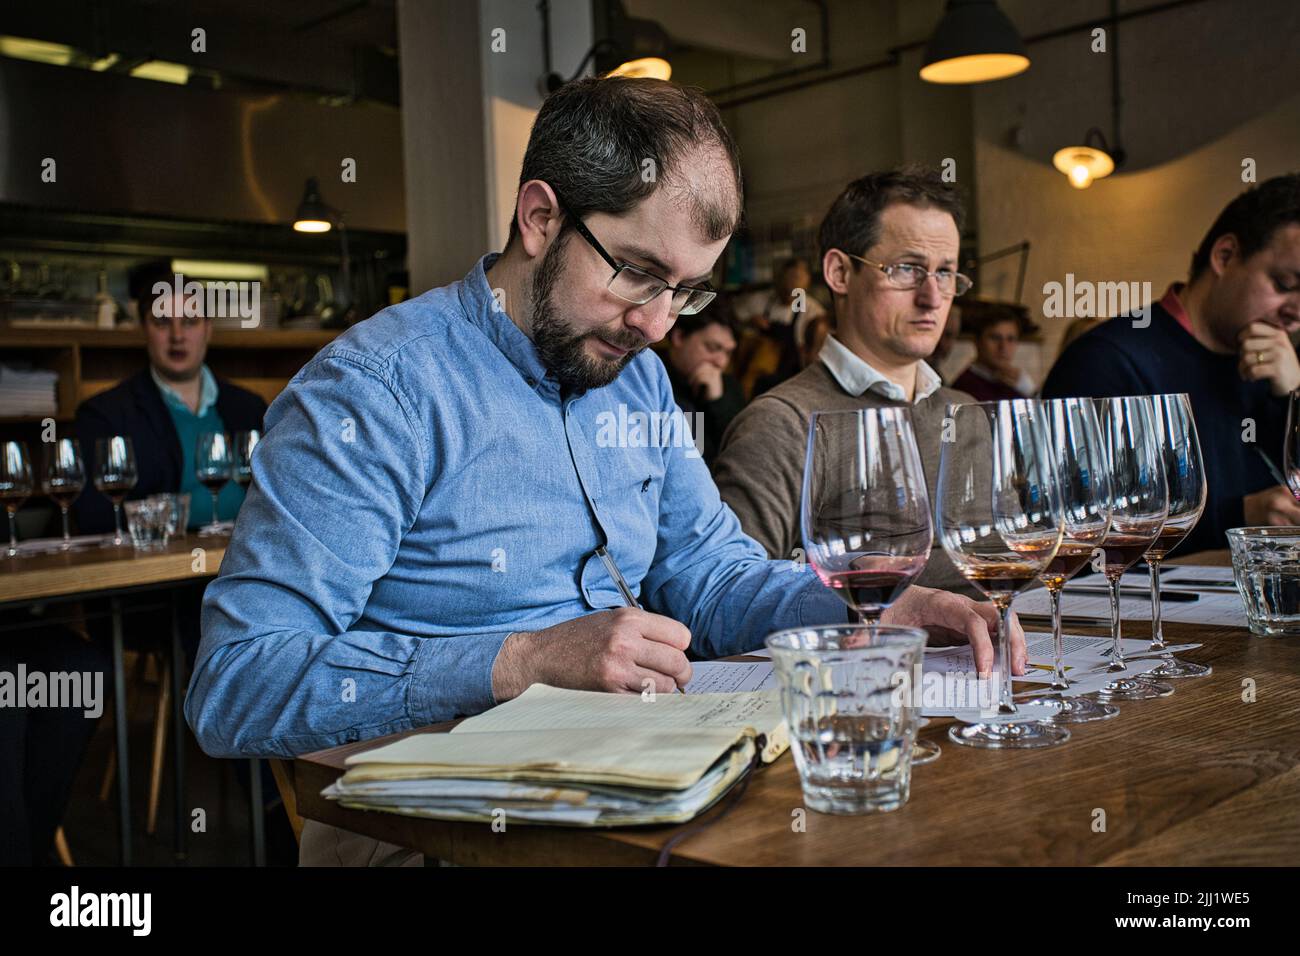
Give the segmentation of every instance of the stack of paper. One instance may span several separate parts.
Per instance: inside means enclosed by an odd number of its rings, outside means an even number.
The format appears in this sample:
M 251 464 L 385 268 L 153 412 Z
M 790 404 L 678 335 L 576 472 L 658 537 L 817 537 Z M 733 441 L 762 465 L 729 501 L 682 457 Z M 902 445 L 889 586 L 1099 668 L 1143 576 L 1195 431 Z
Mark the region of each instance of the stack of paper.
M 757 740 L 764 740 L 763 760 L 773 760 L 789 746 L 777 693 L 770 692 L 710 695 L 616 695 L 532 685 L 521 697 L 461 723 L 451 734 L 422 733 L 347 759 L 348 771 L 322 793 L 346 806 L 442 819 L 604 826 L 685 822 L 707 808 L 743 776 L 753 760 Z
M 57 411 L 57 390 L 58 374 L 50 370 L 40 369 L 24 370 L 0 364 L 0 417 L 37 416 L 54 416 Z

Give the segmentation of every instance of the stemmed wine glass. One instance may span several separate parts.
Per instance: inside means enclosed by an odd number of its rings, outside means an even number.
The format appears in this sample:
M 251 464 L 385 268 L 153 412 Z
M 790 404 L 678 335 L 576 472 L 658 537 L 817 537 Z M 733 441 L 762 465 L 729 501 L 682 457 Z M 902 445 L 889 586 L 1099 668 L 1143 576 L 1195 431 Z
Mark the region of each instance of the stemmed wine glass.
M 1105 559 L 1104 571 L 1110 586 L 1112 644 L 1107 671 L 1116 676 L 1097 692 L 1103 700 L 1142 700 L 1173 694 L 1173 686 L 1159 682 L 1120 676 L 1129 671 L 1123 657 L 1120 610 L 1121 577 L 1155 542 L 1168 516 L 1169 498 L 1150 395 L 1095 399 L 1106 437 L 1112 511 L 1111 526 L 1102 543 Z
M 69 508 L 81 493 L 86 483 L 86 474 L 78 439 L 56 439 L 48 449 L 46 466 L 42 482 L 42 491 L 61 508 L 63 537 L 60 550 L 66 551 L 72 548 L 69 524 Z
M 8 557 L 14 558 L 18 556 L 16 525 L 16 513 L 34 490 L 33 475 L 26 443 L 18 441 L 7 441 L 0 444 L 0 499 L 4 504 L 8 516 L 9 536 Z
M 1042 720 L 1015 720 L 1019 712 L 1012 698 L 1010 653 L 1011 609 L 1014 596 L 1033 582 L 1049 566 L 1063 539 L 1063 521 L 1046 412 L 1037 400 L 1018 399 L 1009 401 L 949 405 L 936 496 L 936 529 L 943 546 L 960 573 L 990 598 L 1001 613 L 997 636 L 998 720 L 950 727 L 949 736 L 955 743 L 984 748 L 1034 748 L 1064 743 L 1071 736 L 1067 728 Z
M 1289 393 L 1283 452 L 1283 468 L 1286 485 L 1296 500 L 1300 502 L 1300 389 Z M 1267 460 L 1268 457 L 1261 448 L 1260 452 Z
M 1120 712 L 1118 707 L 1095 700 L 1088 696 L 1062 696 L 1071 686 L 1064 672 L 1061 609 L 1061 592 L 1068 580 L 1078 573 L 1099 548 L 1110 526 L 1111 512 L 1105 443 L 1092 400 L 1085 398 L 1064 398 L 1042 402 L 1049 424 L 1049 440 L 1060 493 L 1064 527 L 1062 542 L 1056 554 L 1039 575 L 1049 595 L 1053 628 L 1054 666 L 1051 688 L 1057 694 L 1035 698 L 1027 703 L 1051 702 L 1058 707 L 1052 721 L 1063 723 L 1075 723 L 1112 718 Z
M 98 490 L 109 498 L 114 508 L 115 532 L 110 545 L 117 547 L 124 543 L 121 520 L 122 502 L 138 481 L 138 472 L 131 439 L 126 436 L 99 437 L 96 441 L 94 484 Z
M 211 523 L 202 527 L 198 532 L 199 536 L 219 535 L 223 533 L 218 514 L 218 498 L 223 487 L 232 477 L 233 461 L 230 444 L 224 432 L 204 432 L 199 436 L 196 453 L 195 469 L 197 478 L 209 491 L 212 497 L 213 509 Z
M 1207 485 L 1194 417 L 1188 394 L 1152 395 L 1153 415 L 1163 461 L 1169 500 L 1168 517 L 1159 534 L 1144 555 L 1149 565 L 1152 602 L 1152 640 L 1149 650 L 1161 654 L 1161 664 L 1144 676 L 1162 679 L 1206 676 L 1211 673 L 1212 667 L 1178 659 L 1168 652 L 1162 629 L 1160 590 L 1160 565 L 1165 556 L 1183 540 L 1197 524 L 1205 508 L 1207 497 Z
M 815 412 L 811 415 L 801 499 L 801 531 L 807 559 L 823 584 L 837 593 L 864 624 L 878 624 L 882 614 L 923 571 L 933 542 L 929 498 L 910 410 L 904 407 L 883 407 L 844 411 Z M 939 756 L 939 747 L 918 740 L 912 763 L 929 762 Z
M 246 491 L 252 480 L 252 453 L 261 436 L 259 430 L 248 430 L 235 432 L 233 447 L 233 479 L 238 486 Z

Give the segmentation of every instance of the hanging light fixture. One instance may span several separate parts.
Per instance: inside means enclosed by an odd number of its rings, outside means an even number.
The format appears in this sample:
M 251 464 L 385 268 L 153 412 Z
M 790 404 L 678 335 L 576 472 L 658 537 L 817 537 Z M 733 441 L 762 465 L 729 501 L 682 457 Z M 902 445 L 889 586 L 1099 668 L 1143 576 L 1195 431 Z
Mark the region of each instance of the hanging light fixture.
M 293 225 L 295 231 L 311 233 L 330 232 L 338 212 L 325 203 L 321 196 L 317 179 L 313 177 L 307 180 L 303 198 L 297 208 Z
M 1111 47 L 1109 51 L 1111 66 L 1111 94 L 1113 147 L 1108 143 L 1102 130 L 1096 127 L 1090 128 L 1083 137 L 1083 145 L 1068 146 L 1057 151 L 1053 157 L 1053 166 L 1066 175 L 1075 189 L 1087 189 L 1095 180 L 1108 176 L 1126 160 L 1126 153 L 1120 143 L 1121 117 L 1121 86 L 1119 69 L 1118 0 L 1111 0 Z
M 603 34 L 587 52 L 572 75 L 568 79 L 550 67 L 549 21 L 549 0 L 542 0 L 538 7 L 543 19 L 546 71 L 541 79 L 540 88 L 544 97 L 564 84 L 582 75 L 588 64 L 593 62 L 598 75 L 640 77 L 668 80 L 673 70 L 667 57 L 672 48 L 672 40 L 666 32 L 656 21 L 628 16 L 620 0 L 609 0 L 597 10 L 597 32 Z
M 1068 177 L 1071 185 L 1078 189 L 1088 188 L 1094 180 L 1106 177 L 1114 171 L 1117 162 L 1101 130 L 1096 127 L 1089 129 L 1084 139 L 1084 145 L 1066 147 L 1057 151 L 1053 157 L 1053 165 Z M 1090 145 L 1095 141 L 1097 146 Z
M 948 0 L 945 13 L 926 46 L 919 76 L 924 81 L 941 84 L 971 84 L 1006 78 L 1023 72 L 1031 65 L 1026 49 L 1014 25 L 997 6 L 995 0 Z

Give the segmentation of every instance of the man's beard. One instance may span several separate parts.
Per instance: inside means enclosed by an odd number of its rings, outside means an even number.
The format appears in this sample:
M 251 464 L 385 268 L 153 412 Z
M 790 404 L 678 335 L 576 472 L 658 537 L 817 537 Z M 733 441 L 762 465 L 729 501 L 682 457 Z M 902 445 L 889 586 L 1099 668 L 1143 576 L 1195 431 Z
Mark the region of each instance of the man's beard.
M 546 252 L 534 275 L 532 286 L 533 313 L 532 318 L 532 338 L 539 355 L 545 365 L 565 388 L 579 390 L 599 388 L 611 383 L 646 344 L 643 338 L 629 333 L 599 335 L 603 340 L 616 347 L 630 350 L 619 359 L 592 358 L 584 349 L 585 340 L 598 337 L 594 332 L 578 333 L 557 311 L 552 297 L 563 270 L 562 252 L 566 243 L 564 236 Z

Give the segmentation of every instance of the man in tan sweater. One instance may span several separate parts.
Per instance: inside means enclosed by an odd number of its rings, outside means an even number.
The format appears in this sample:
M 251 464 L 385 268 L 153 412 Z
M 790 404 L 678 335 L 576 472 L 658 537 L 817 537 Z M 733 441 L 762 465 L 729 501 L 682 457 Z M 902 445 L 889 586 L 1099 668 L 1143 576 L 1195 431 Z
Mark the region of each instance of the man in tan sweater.
M 967 278 L 957 273 L 962 208 L 956 191 L 933 171 L 910 168 L 871 174 L 849 184 L 827 213 L 819 232 L 823 272 L 834 298 L 836 329 L 815 362 L 788 381 L 755 399 L 727 428 L 714 475 L 722 497 L 737 514 L 744 530 L 766 548 L 770 556 L 795 558 L 802 553 L 800 502 L 809 416 L 814 411 L 890 406 L 910 406 L 932 504 L 939 468 L 942 426 L 948 403 L 974 400 L 968 394 L 943 386 L 937 373 L 925 362 L 941 338 L 953 300 L 970 286 Z M 929 563 L 917 583 L 973 593 L 936 541 Z

